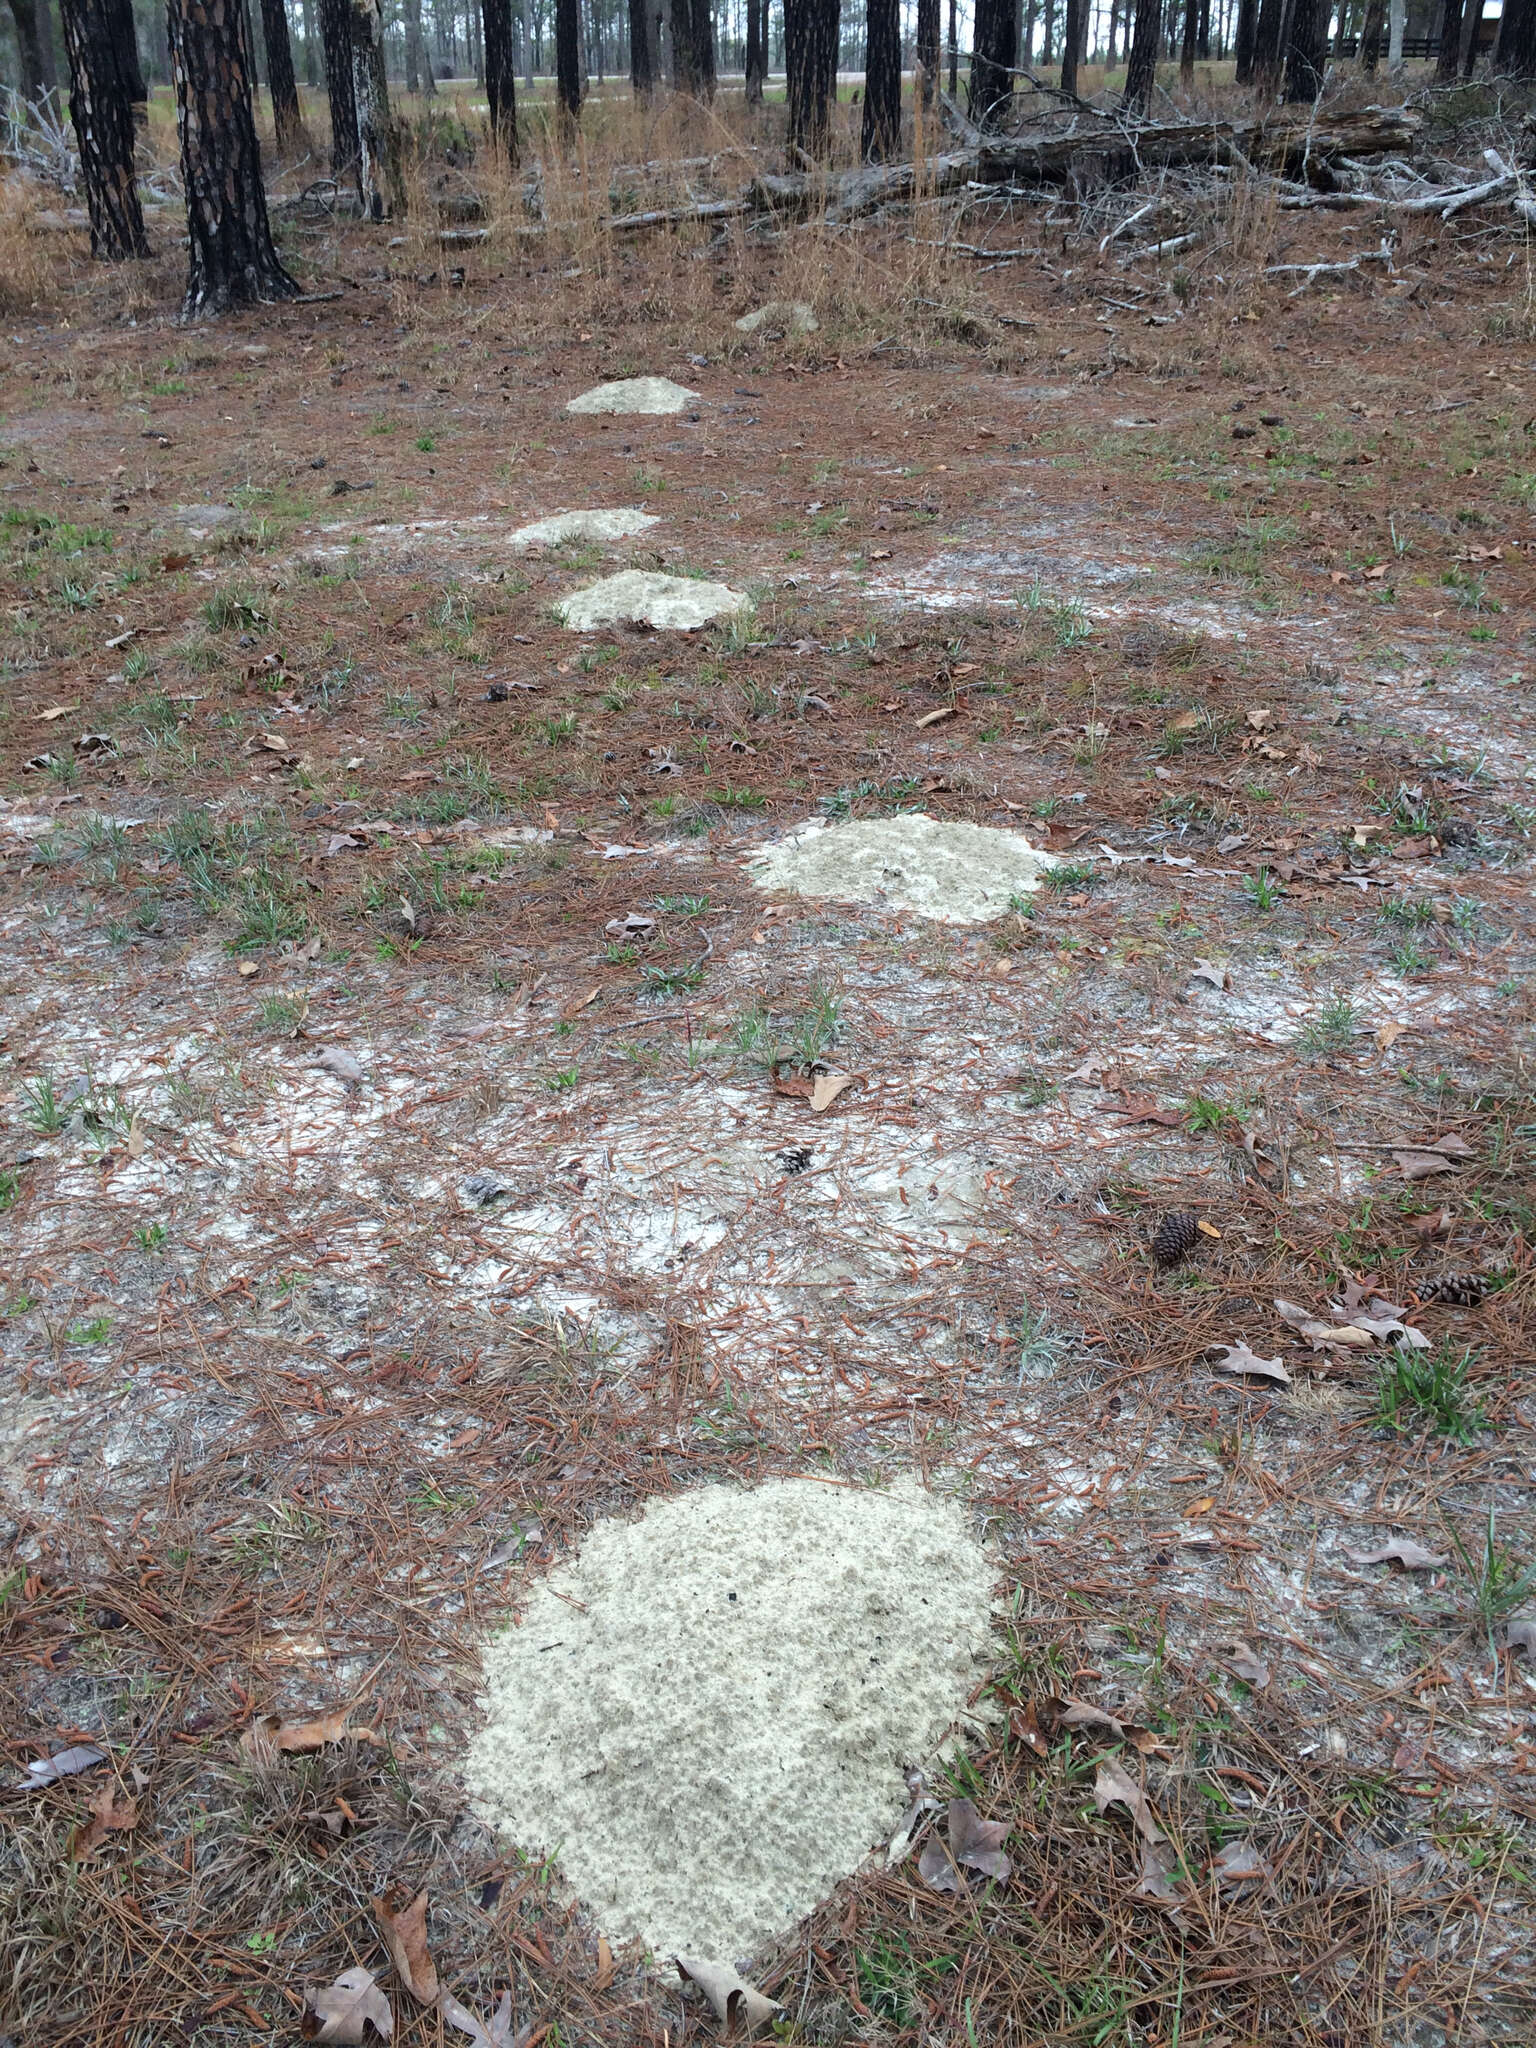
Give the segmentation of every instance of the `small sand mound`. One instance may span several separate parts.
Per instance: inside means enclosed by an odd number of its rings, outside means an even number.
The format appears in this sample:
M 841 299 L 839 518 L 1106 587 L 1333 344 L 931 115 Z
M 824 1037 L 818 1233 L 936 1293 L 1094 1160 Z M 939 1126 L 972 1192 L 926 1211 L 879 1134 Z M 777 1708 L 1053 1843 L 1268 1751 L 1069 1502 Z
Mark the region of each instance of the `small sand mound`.
M 620 623 L 642 624 L 660 630 L 693 630 L 750 609 L 750 599 L 724 585 L 658 573 L 631 570 L 617 574 L 571 594 L 556 607 L 563 624 L 574 630 L 590 631 Z
M 640 1520 L 603 1522 L 590 1533 L 576 1562 L 533 1590 L 520 1622 L 487 1649 L 486 1726 L 470 1748 L 467 1778 L 488 1819 L 531 1853 L 550 1853 L 610 1939 L 639 1938 L 658 1958 L 680 1953 L 739 1962 L 804 1916 L 887 1835 L 904 1807 L 903 1768 L 926 1762 L 964 1709 L 988 1653 L 993 1573 L 962 1509 L 905 1480 L 888 1491 L 799 1479 L 768 1482 L 752 1492 L 714 1484 L 653 1504 Z
M 634 536 L 659 523 L 659 518 L 638 508 L 622 507 L 558 513 L 532 522 L 513 532 L 510 538 L 512 545 L 521 547 L 552 546 L 571 540 L 606 541 Z
M 816 332 L 819 327 L 819 322 L 813 308 L 804 302 L 790 301 L 773 301 L 743 316 L 734 323 L 737 330 L 751 335 L 765 328 L 793 334 Z
M 573 414 L 674 414 L 682 412 L 699 394 L 668 379 L 657 377 L 640 377 L 605 383 L 589 390 L 568 402 L 566 411 Z
M 1042 872 L 1055 864 L 1053 857 L 1017 833 L 962 821 L 938 821 L 920 812 L 887 818 L 826 825 L 815 820 L 764 851 L 753 864 L 752 879 L 763 889 L 830 900 L 865 902 L 953 923 L 986 923 L 1006 913 L 1012 896 L 1037 889 Z

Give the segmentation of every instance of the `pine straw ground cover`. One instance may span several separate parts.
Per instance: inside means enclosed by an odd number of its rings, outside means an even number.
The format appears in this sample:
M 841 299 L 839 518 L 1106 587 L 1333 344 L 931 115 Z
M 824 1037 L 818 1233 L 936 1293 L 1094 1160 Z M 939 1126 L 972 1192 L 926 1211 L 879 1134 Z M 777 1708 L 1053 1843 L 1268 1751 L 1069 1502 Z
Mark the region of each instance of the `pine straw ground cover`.
M 307 1987 L 373 1969 L 406 2044 L 462 2039 L 390 1969 L 372 1900 L 426 1890 L 436 1971 L 457 2000 L 552 2045 L 715 2038 L 709 2010 L 603 1944 L 543 1864 L 486 1835 L 457 1784 L 483 1638 L 596 1517 L 705 1478 L 811 1470 L 861 1484 L 908 1465 L 969 1495 L 998 1549 L 1002 1591 L 993 1745 L 933 1784 L 1010 1823 L 1008 1881 L 943 1895 L 909 1861 L 856 1877 L 754 1973 L 805 2042 L 1310 2044 L 1531 2039 L 1530 1318 L 1530 361 L 1522 246 L 1474 215 L 1405 235 L 1397 279 L 1293 299 L 1221 257 L 1131 281 L 1092 241 L 981 276 L 876 229 L 826 279 L 828 239 L 651 245 L 574 279 L 469 250 L 462 291 L 330 227 L 304 242 L 307 280 L 345 295 L 189 336 L 139 318 L 176 266 L 65 283 L 4 362 L 6 1149 L 4 1730 L 12 1769 L 89 1740 L 104 1764 L 4 1799 L 1 2028 L 26 2046 L 295 2038 Z M 1062 857 L 1055 886 L 979 932 L 826 905 L 766 906 L 742 865 L 755 844 L 809 815 L 885 815 L 911 807 L 1037 833 Z M 758 598 L 752 626 L 701 637 L 563 634 L 548 609 L 566 589 L 628 562 L 722 576 Z M 631 550 L 512 554 L 513 525 L 590 503 L 643 503 L 664 520 Z M 560 408 L 585 384 L 643 369 L 698 389 L 697 420 L 574 422 Z M 1352 251 L 1350 225 L 1252 209 L 1248 231 L 1276 261 Z M 1428 1348 L 1309 1340 L 1376 1286 Z M 818 298 L 820 335 L 746 346 L 732 318 L 792 290 Z M 306 1753 L 254 1753 L 241 1736 L 266 1713 L 363 1730 Z M 803 1090 L 826 1067 L 861 1077 L 817 1117 Z M 1290 1378 L 1221 1371 L 1239 1343 Z M 1438 1562 L 1366 1561 L 1400 1541 Z

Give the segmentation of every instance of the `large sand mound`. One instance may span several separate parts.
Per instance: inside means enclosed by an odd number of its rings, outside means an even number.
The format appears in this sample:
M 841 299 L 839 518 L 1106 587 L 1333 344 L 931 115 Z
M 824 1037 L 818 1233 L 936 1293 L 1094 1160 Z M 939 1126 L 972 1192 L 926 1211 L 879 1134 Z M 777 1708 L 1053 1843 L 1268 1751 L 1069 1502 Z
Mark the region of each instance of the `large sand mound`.
M 887 1835 L 905 1803 L 904 1767 L 926 1761 L 965 1707 L 987 1655 L 993 1573 L 962 1509 L 905 1480 L 889 1491 L 792 1478 L 745 1491 L 716 1483 L 652 1505 L 639 1521 L 608 1521 L 591 1531 L 576 1561 L 534 1589 L 521 1620 L 487 1650 L 486 1726 L 470 1750 L 469 1781 L 489 1819 L 530 1852 L 551 1854 L 601 1928 L 614 1940 L 638 1937 L 659 1958 L 679 1953 L 738 1961 L 795 1924 Z
M 811 822 L 763 851 L 752 864 L 752 878 L 764 889 L 829 900 L 866 902 L 953 923 L 985 923 L 1005 914 L 1011 897 L 1037 889 L 1043 871 L 1055 864 L 1052 856 L 1018 833 L 963 821 L 938 821 L 918 812 L 882 819 L 861 819 L 833 825 Z

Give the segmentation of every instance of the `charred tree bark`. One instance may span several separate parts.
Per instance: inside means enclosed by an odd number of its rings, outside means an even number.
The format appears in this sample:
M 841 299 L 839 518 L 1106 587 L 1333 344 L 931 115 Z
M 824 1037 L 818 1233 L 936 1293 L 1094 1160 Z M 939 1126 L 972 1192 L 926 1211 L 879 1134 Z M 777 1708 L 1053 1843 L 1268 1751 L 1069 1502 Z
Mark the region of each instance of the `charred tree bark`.
M 516 108 L 516 51 L 510 0 L 480 0 L 490 127 L 495 148 L 509 166 L 519 162 Z
M 1157 54 L 1161 31 L 1161 0 L 1136 0 L 1132 38 L 1122 105 L 1126 111 L 1144 112 L 1149 104 L 1155 80 Z
M 135 128 L 131 90 L 133 80 L 124 74 L 122 45 L 111 0 L 62 0 L 61 16 L 70 75 L 70 110 L 79 151 L 89 216 L 93 259 L 113 261 L 150 254 L 135 179 Z
M 580 30 L 578 0 L 555 0 L 555 31 L 557 86 L 563 125 L 570 131 L 579 118 L 582 96 L 580 52 Z
M 1013 0 L 975 0 L 973 46 L 967 109 L 971 121 L 983 126 L 992 123 L 1000 106 L 1012 98 L 1013 70 L 1017 62 L 1017 21 Z
M 148 91 L 138 47 L 136 27 L 131 0 L 110 0 L 109 10 L 121 73 L 127 87 L 131 104 L 136 110 L 147 109 Z
M 1079 51 L 1083 18 L 1089 0 L 1067 0 L 1066 15 L 1062 49 L 1061 90 L 1076 95 L 1078 85 Z
M 789 141 L 815 158 L 827 154 L 831 128 L 830 114 L 835 95 L 840 0 L 786 0 L 784 9 Z
M 1385 0 L 1367 0 L 1360 45 L 1360 57 L 1363 74 L 1369 77 L 1376 76 L 1379 64 L 1382 35 L 1385 19 Z
M 279 155 L 295 148 L 302 142 L 302 122 L 284 0 L 261 0 L 263 35 L 266 48 L 269 86 L 272 102 L 276 143 Z
M 1294 0 L 1285 63 L 1284 99 L 1291 104 L 1316 100 L 1322 90 L 1326 67 L 1326 50 L 1330 0 Z
M 167 20 L 189 234 L 189 270 L 182 320 L 210 318 L 236 306 L 298 297 L 300 289 L 281 264 L 271 238 L 251 97 L 251 67 L 242 10 L 230 0 L 168 0 Z
M 865 84 L 860 150 L 865 161 L 887 160 L 899 153 L 901 142 L 901 57 L 898 0 L 867 0 Z
M 51 34 L 45 7 L 39 0 L 8 0 L 14 23 L 21 69 L 21 91 L 27 100 L 37 100 L 56 86 L 57 78 L 54 66 Z
M 1258 0 L 1238 0 L 1234 39 L 1235 81 L 1238 85 L 1251 85 L 1253 81 L 1255 36 L 1257 22 Z
M 1180 63 L 1180 84 L 1187 91 L 1193 89 L 1196 47 L 1198 35 L 1199 0 L 1185 0 L 1185 8 Z
M 1506 0 L 1495 50 L 1495 66 L 1500 72 L 1519 78 L 1536 77 L 1536 0 Z
M 359 179 L 365 217 L 380 221 L 387 213 L 404 214 L 405 200 L 399 143 L 391 113 L 383 52 L 383 24 L 380 0 L 353 0 L 350 12 L 352 79 L 357 118 Z
M 340 178 L 354 166 L 358 158 L 357 113 L 353 86 L 349 0 L 318 0 L 321 34 L 331 126 L 331 167 L 333 176 Z
M 940 76 L 940 0 L 917 0 L 915 48 L 916 61 L 920 75 L 919 85 L 924 105 L 931 105 Z

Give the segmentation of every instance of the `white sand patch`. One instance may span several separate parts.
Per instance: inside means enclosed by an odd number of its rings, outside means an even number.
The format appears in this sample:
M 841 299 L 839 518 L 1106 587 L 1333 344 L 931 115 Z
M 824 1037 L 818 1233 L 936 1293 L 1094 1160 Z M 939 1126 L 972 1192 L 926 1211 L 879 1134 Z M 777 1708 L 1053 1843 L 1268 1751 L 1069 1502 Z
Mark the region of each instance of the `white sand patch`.
M 589 631 L 620 623 L 644 624 L 656 629 L 690 631 L 750 609 L 750 599 L 725 585 L 659 573 L 628 570 L 573 593 L 556 607 L 564 625 L 574 630 Z
M 813 308 L 804 302 L 788 301 L 773 301 L 743 316 L 734 323 L 737 330 L 750 335 L 764 328 L 779 329 L 792 334 L 814 332 L 819 329 L 819 322 Z
M 941 822 L 919 812 L 885 819 L 850 821 L 832 826 L 814 820 L 760 854 L 748 869 L 759 888 L 828 900 L 866 902 L 951 923 L 986 923 L 1006 913 L 1011 896 L 1037 889 L 1042 871 L 1056 864 L 1052 856 L 1017 833 L 962 821 Z
M 638 508 L 624 507 L 560 513 L 534 521 L 515 531 L 509 538 L 514 546 L 556 545 L 569 540 L 609 541 L 636 535 L 661 522 L 658 518 Z
M 663 377 L 638 377 L 604 383 L 581 394 L 567 403 L 566 411 L 573 414 L 678 414 L 700 394 Z
M 534 1589 L 520 1623 L 487 1649 L 486 1726 L 471 1747 L 466 1775 L 488 1818 L 527 1850 L 555 1854 L 567 1879 L 611 1939 L 639 1938 L 653 1952 L 742 1960 L 808 1912 L 887 1835 L 904 1806 L 903 1767 L 926 1762 L 960 1717 L 988 1653 L 993 1572 L 961 1506 L 932 1497 L 907 1478 L 887 1492 L 805 1480 L 772 1481 L 751 1492 L 714 1484 L 653 1504 L 639 1521 L 600 1523 L 574 1563 Z

